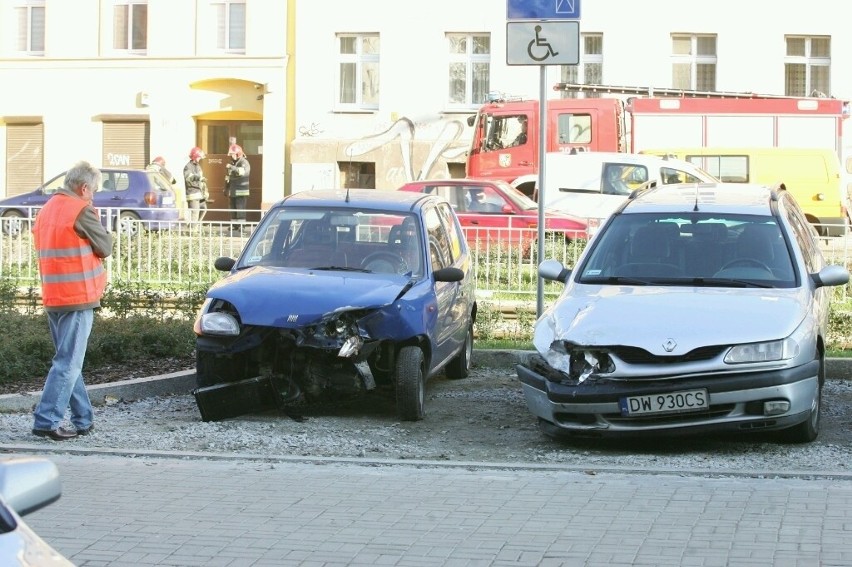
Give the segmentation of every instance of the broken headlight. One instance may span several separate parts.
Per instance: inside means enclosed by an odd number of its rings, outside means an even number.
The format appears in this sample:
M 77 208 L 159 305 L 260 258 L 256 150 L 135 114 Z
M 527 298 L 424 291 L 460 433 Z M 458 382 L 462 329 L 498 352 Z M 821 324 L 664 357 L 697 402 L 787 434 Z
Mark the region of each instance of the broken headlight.
M 578 348 L 574 346 L 568 347 L 561 341 L 555 341 L 551 346 L 546 356 L 547 364 L 567 375 L 573 381 L 580 383 L 584 382 L 590 375 L 610 373 L 614 371 L 614 364 L 607 351 Z

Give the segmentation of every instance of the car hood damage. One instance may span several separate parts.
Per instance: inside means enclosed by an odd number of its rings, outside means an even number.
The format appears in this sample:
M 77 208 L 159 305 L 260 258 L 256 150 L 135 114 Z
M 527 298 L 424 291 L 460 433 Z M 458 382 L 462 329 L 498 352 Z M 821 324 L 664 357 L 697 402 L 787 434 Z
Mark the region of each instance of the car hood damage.
M 377 309 L 391 304 L 411 286 L 410 278 L 404 276 L 383 274 L 380 278 L 375 274 L 354 272 L 344 276 L 338 271 L 294 269 L 261 267 L 252 267 L 239 272 L 219 282 L 211 288 L 207 296 L 228 301 L 237 309 L 243 324 L 247 325 L 280 328 L 296 328 L 313 324 L 336 312 Z
M 741 288 L 734 291 L 717 288 L 635 287 L 627 288 L 607 286 L 601 287 L 575 286 L 558 305 L 547 310 L 535 326 L 534 343 L 539 353 L 546 357 L 554 340 L 588 347 L 618 345 L 639 347 L 654 355 L 665 356 L 683 355 L 699 347 L 712 344 L 719 345 L 765 341 L 769 337 L 783 338 L 791 334 L 803 319 L 808 306 L 806 291 L 786 289 L 757 289 L 745 293 Z M 748 315 L 749 325 L 731 325 L 732 321 L 742 320 L 743 315 Z

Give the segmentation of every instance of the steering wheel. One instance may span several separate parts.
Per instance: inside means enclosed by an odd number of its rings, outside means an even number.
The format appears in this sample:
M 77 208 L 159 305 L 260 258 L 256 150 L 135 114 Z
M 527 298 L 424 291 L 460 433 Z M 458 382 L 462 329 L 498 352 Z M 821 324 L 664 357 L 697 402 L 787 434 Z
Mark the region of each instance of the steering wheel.
M 722 266 L 719 271 L 725 270 L 725 269 L 738 266 L 748 266 L 757 267 L 765 270 L 770 273 L 772 273 L 771 268 L 764 263 L 756 259 L 750 258 L 738 258 L 727 263 Z
M 403 259 L 394 253 L 381 251 L 369 254 L 361 263 L 361 267 L 374 272 L 385 273 L 401 273 L 405 271 L 406 265 Z

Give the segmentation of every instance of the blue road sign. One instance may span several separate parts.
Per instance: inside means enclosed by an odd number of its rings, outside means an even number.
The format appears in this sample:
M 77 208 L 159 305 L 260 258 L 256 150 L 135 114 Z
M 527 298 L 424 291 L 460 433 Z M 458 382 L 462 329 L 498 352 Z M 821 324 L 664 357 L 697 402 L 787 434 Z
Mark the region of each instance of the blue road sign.
M 522 19 L 580 19 L 580 0 L 507 0 L 507 19 L 511 20 Z

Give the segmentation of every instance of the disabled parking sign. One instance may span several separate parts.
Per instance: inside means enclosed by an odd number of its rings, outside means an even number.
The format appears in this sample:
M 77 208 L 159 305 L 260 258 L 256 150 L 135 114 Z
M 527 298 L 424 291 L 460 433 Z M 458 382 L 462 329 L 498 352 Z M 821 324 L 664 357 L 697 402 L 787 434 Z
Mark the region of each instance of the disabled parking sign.
M 574 20 L 567 21 L 525 21 L 507 22 L 507 65 L 579 65 L 579 22 Z

